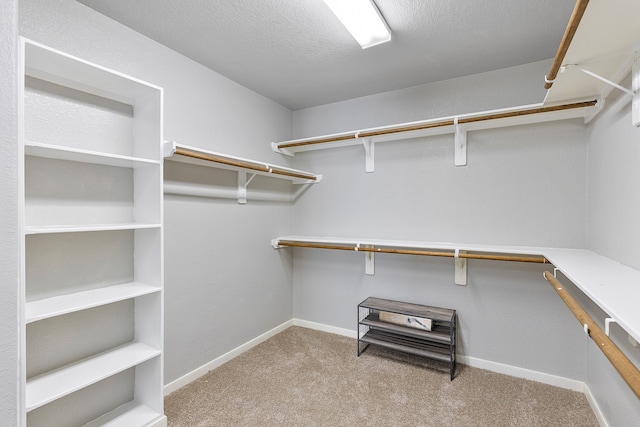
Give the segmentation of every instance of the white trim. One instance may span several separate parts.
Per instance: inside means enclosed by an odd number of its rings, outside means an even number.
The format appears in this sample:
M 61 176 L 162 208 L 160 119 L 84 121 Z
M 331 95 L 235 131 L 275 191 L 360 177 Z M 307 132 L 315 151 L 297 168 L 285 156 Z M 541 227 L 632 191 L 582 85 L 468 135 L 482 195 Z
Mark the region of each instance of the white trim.
M 587 400 L 590 406 L 593 411 L 595 416 L 601 427 L 609 427 L 610 425 L 606 420 L 605 416 L 597 402 L 596 398 L 593 395 L 587 385 L 585 385 L 585 389 L 584 393 Z
M 305 320 L 301 319 L 293 318 L 293 326 L 298 326 L 321 331 L 343 336 L 349 337 L 350 338 L 357 339 L 356 331 L 348 329 L 340 328 L 328 325 Z
M 165 396 L 194 381 L 209 372 L 243 353 L 244 352 L 274 336 L 288 328 L 294 324 L 294 319 L 287 321 L 238 347 L 226 353 L 198 368 L 175 380 L 164 386 L 164 394 Z
M 456 355 L 457 361 L 468 366 L 479 368 L 502 374 L 534 381 L 562 388 L 584 393 L 586 388 L 585 383 L 580 381 L 554 375 L 528 369 L 500 363 L 463 355 Z

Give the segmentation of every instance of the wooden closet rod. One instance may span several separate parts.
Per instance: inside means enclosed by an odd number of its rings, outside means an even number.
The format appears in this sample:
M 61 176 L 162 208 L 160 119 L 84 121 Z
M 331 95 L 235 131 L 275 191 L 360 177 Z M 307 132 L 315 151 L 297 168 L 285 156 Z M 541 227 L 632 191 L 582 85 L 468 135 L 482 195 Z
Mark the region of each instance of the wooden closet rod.
M 449 251 L 435 251 L 416 249 L 399 249 L 370 246 L 340 245 L 335 245 L 316 243 L 298 242 L 282 240 L 277 243 L 281 246 L 327 249 L 364 252 L 383 253 L 412 255 L 446 257 L 455 258 L 455 252 Z M 543 257 L 514 256 L 508 255 L 485 254 L 469 253 L 459 253 L 458 258 L 506 261 L 536 263 L 547 263 L 548 261 Z
M 208 153 L 204 153 L 178 146 L 175 149 L 175 154 L 213 162 L 235 167 L 267 173 L 270 173 L 298 178 L 316 181 L 317 180 L 316 176 L 299 173 L 280 168 L 276 166 L 270 166 L 265 164 L 245 162 L 240 160 L 229 158 Z
M 391 134 L 448 126 L 454 126 L 454 118 L 440 121 L 392 128 L 366 131 L 354 132 L 337 136 L 280 144 L 277 147 L 282 149 L 333 142 Z M 460 117 L 457 123 L 462 124 L 515 117 L 580 108 L 596 106 L 597 100 L 590 101 L 543 107 L 500 113 L 487 114 L 468 117 Z
M 551 272 L 545 271 L 544 277 L 559 295 L 581 324 L 587 327 L 588 334 L 634 392 L 639 399 L 640 397 L 640 372 L 638 369 L 603 331 L 566 290 L 560 282 L 555 278 Z
M 544 89 L 550 89 L 563 63 L 566 54 L 588 4 L 590 0 L 577 0 L 571 16 L 560 44 L 549 72 L 545 78 Z

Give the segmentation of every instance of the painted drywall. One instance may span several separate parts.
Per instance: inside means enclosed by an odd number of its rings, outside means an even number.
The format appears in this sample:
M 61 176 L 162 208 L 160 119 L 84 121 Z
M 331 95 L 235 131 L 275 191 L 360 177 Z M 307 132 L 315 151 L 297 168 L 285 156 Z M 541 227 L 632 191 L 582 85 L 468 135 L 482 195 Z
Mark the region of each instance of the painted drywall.
M 269 246 L 272 236 L 291 233 L 293 207 L 286 203 L 251 202 L 241 207 L 236 201 L 167 195 L 164 202 L 165 260 L 165 383 L 169 383 L 292 318 L 291 265 Z M 292 113 L 287 109 L 178 54 L 72 0 L 22 0 L 20 4 L 19 32 L 23 36 L 164 88 L 164 139 L 219 152 L 286 165 L 288 161 L 270 150 L 269 141 L 291 138 Z M 222 185 L 232 190 L 236 186 L 235 173 L 179 164 L 167 161 L 164 170 L 171 181 L 186 184 Z M 290 192 L 291 186 L 256 178 L 255 185 L 259 188 L 276 192 Z
M 17 54 L 17 25 L 18 5 L 17 0 L 0 1 L 0 73 L 3 77 L 0 81 L 0 243 L 0 302 L 0 385 L 0 417 L 6 425 L 18 425 L 18 389 L 17 378 L 19 370 L 18 349 L 20 344 L 18 334 L 18 305 L 20 234 L 18 215 L 18 149 L 17 84 L 16 73 L 18 61 Z
M 640 270 L 640 228 L 638 221 L 640 214 L 640 194 L 637 183 L 640 178 L 640 129 L 631 125 L 631 106 L 630 97 L 615 90 L 606 100 L 605 109 L 589 127 L 588 150 L 588 242 L 590 250 Z M 640 417 L 640 402 L 594 344 L 588 346 L 588 370 L 587 383 L 611 426 L 633 425 Z M 615 325 L 611 325 L 612 339 L 636 366 L 640 366 L 640 348 L 632 347 L 627 338 L 627 334 Z M 602 325 L 607 315 L 596 307 L 590 306 L 590 314 Z M 626 87 L 631 87 L 629 76 L 621 84 Z
M 454 167 L 452 135 L 375 144 L 375 173 L 364 172 L 364 150 L 358 146 L 300 153 L 295 156 L 296 167 L 323 172 L 323 182 L 295 204 L 295 234 L 412 240 L 585 248 L 586 244 L 586 127 L 580 119 L 472 132 L 468 133 L 468 166 Z M 362 254 L 316 250 L 285 249 L 294 253 L 294 317 L 350 330 L 356 329 L 356 305 L 370 295 L 458 309 L 459 317 L 459 354 L 582 381 L 585 377 L 585 342 L 568 311 L 542 277 L 543 266 L 487 261 L 469 262 L 469 283 L 467 287 L 455 286 L 453 261 L 445 259 L 376 254 L 374 277 L 365 275 Z M 294 112 L 295 138 L 362 128 L 540 102 L 544 95 L 542 79 L 549 65 L 547 61 Z

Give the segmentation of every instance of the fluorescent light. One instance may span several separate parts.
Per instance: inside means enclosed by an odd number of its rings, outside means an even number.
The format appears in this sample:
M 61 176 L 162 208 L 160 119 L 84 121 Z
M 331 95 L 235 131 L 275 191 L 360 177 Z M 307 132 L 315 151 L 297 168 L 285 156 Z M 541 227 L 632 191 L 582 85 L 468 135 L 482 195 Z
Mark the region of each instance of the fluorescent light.
M 362 47 L 363 49 L 390 41 L 391 37 L 390 31 L 386 23 L 377 8 L 373 0 L 323 0 Z

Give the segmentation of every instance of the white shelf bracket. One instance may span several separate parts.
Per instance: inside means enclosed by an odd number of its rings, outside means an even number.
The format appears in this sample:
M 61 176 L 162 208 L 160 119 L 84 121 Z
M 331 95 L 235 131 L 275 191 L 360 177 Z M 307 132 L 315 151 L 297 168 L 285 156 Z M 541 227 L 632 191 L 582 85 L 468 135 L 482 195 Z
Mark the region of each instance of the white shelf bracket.
M 638 52 L 635 52 L 632 64 L 632 89 L 628 89 L 591 71 L 584 68 L 578 65 L 568 65 L 564 67 L 571 66 L 580 71 L 609 85 L 614 87 L 631 96 L 632 98 L 632 113 L 631 117 L 633 126 L 640 127 L 640 71 L 639 56 Z
M 468 259 L 459 257 L 460 254 L 464 254 L 467 252 L 456 249 L 454 259 L 455 270 L 454 279 L 456 285 L 465 286 L 467 285 L 467 263 Z
M 634 58 L 632 66 L 632 89 L 633 93 L 632 104 L 632 125 L 640 128 L 640 54 L 637 52 L 635 52 Z
M 455 157 L 454 161 L 456 166 L 467 166 L 467 130 L 463 126 L 458 123 L 458 119 L 457 115 L 454 119 L 455 133 L 454 137 L 455 149 L 454 155 Z
M 164 141 L 163 144 L 163 157 L 172 157 L 176 150 L 176 142 L 174 141 Z
M 573 67 L 582 72 L 607 84 L 612 86 L 632 96 L 636 96 L 635 95 L 634 91 L 626 88 L 597 74 L 578 65 L 575 64 L 571 65 L 567 65 L 564 67 Z
M 605 332 L 606 336 L 610 337 L 610 323 L 618 323 L 612 318 L 605 318 Z
M 610 335 L 610 324 L 613 323 L 617 323 L 616 319 L 610 318 L 605 318 L 605 333 L 608 338 Z M 629 333 L 628 336 L 628 340 L 631 345 L 637 349 L 640 345 Z
M 374 172 L 375 168 L 374 162 L 375 156 L 374 152 L 375 144 L 371 139 L 367 138 L 362 139 L 363 146 L 365 151 L 365 170 L 368 174 Z
M 271 142 L 271 147 L 273 151 L 278 153 L 286 155 L 292 157 L 296 154 L 295 153 L 283 148 L 280 148 L 276 142 Z
M 375 273 L 375 253 L 373 252 L 366 251 L 364 252 L 365 256 L 365 274 L 368 275 L 374 275 Z M 355 246 L 354 250 L 357 252 L 361 246 L 360 242 Z M 363 246 L 361 247 L 371 247 L 369 246 L 361 245 Z
M 252 174 L 248 180 L 247 177 L 247 173 L 242 171 L 238 171 L 238 180 L 237 199 L 239 204 L 247 204 L 247 187 L 250 182 L 255 178 L 256 174 Z

